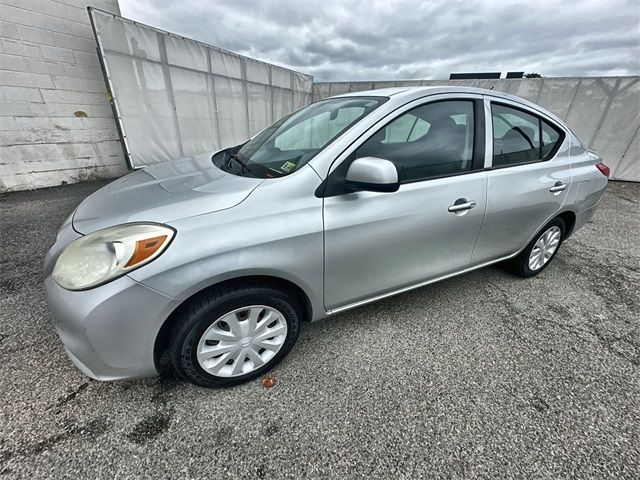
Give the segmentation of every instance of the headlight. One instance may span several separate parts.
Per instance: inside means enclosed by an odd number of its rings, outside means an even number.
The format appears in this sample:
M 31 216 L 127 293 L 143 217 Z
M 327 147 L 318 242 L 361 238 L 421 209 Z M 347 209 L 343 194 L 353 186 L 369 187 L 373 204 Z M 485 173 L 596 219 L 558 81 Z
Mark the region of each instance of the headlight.
M 67 246 L 57 260 L 53 272 L 53 277 L 60 286 L 69 290 L 81 290 L 94 287 L 114 279 L 125 274 L 134 269 L 148 263 L 160 255 L 169 244 L 175 234 L 173 228 L 156 224 L 130 223 L 108 228 L 94 232 L 74 241 Z

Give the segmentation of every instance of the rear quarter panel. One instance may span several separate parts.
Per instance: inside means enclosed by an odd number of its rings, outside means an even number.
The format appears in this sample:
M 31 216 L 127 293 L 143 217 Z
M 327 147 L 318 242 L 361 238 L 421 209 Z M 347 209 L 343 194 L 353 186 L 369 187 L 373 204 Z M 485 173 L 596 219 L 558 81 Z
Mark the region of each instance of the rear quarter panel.
M 588 222 L 605 191 L 608 181 L 607 177 L 598 170 L 595 164 L 601 161 L 600 157 L 584 148 L 575 136 L 570 135 L 571 146 L 570 151 L 571 159 L 572 183 L 568 193 L 565 205 L 566 209 L 573 211 L 576 215 L 576 223 L 573 230 L 574 232 Z

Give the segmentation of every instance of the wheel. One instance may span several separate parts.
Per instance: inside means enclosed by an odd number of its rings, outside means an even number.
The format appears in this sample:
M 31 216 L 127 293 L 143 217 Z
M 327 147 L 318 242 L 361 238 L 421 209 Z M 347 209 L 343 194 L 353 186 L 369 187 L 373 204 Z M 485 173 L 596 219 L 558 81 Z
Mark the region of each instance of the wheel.
M 564 221 L 560 218 L 555 218 L 542 229 L 527 246 L 511 263 L 512 271 L 517 275 L 524 278 L 532 277 L 538 274 L 547 267 L 557 252 L 562 242 L 566 231 L 566 227 Z
M 205 387 L 214 388 L 236 385 L 260 376 L 272 368 L 287 355 L 297 340 L 301 318 L 301 306 L 296 297 L 288 292 L 265 285 L 238 285 L 217 290 L 196 299 L 177 320 L 171 335 L 168 353 L 175 372 L 183 379 Z

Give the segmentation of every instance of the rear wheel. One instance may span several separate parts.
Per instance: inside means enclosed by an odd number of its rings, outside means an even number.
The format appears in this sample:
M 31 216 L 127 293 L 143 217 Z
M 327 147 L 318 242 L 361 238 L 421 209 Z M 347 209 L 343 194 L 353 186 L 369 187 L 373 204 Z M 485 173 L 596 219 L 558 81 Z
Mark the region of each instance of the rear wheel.
M 297 298 L 285 291 L 265 285 L 238 285 L 217 290 L 195 300 L 176 323 L 171 336 L 169 354 L 174 368 L 180 377 L 199 385 L 212 388 L 230 386 L 248 381 L 263 374 L 275 366 L 292 348 L 298 336 L 301 316 L 301 309 Z
M 560 218 L 555 218 L 542 229 L 519 255 L 512 260 L 511 265 L 512 271 L 517 275 L 524 278 L 532 277 L 540 273 L 552 260 L 555 256 L 563 240 L 566 230 L 565 222 Z

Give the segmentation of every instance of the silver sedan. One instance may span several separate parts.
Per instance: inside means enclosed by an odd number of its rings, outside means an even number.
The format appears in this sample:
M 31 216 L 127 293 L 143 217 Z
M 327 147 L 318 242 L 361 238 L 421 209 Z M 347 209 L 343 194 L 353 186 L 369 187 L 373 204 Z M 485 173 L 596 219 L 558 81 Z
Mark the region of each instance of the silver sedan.
M 240 146 L 143 169 L 119 179 L 85 199 L 60 230 L 45 262 L 44 284 L 58 332 L 72 361 L 86 374 L 100 380 L 123 379 L 171 371 L 185 379 L 207 387 L 229 386 L 260 376 L 277 364 L 294 346 L 302 324 L 497 262 L 506 262 L 515 274 L 529 278 L 547 268 L 565 239 L 589 220 L 605 189 L 609 170 L 595 153 L 587 150 L 560 118 L 526 100 L 492 91 L 459 87 L 419 88 L 367 91 L 339 96 L 312 103 L 277 122 Z

